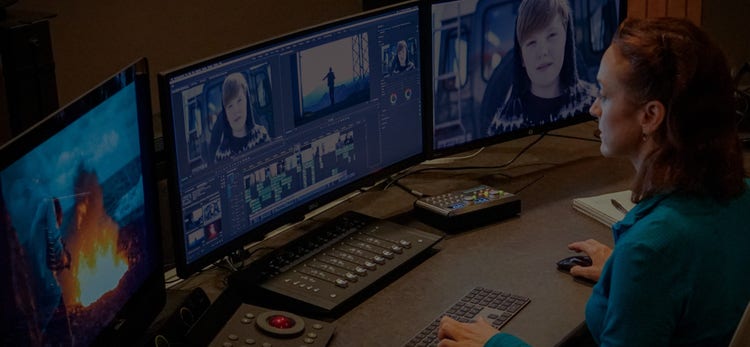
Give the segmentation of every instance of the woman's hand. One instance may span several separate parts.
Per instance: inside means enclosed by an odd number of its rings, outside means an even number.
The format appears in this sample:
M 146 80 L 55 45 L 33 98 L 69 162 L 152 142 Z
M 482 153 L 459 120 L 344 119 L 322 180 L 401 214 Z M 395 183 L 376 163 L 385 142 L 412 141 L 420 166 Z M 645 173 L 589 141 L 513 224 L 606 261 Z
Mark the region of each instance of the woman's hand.
M 570 275 L 586 278 L 594 281 L 598 281 L 603 267 L 612 252 L 611 248 L 593 239 L 589 239 L 585 241 L 574 242 L 568 245 L 568 248 L 577 252 L 584 252 L 592 259 L 592 266 L 585 267 L 577 265 L 572 267 L 570 270 Z
M 481 317 L 477 322 L 465 323 L 461 323 L 445 315 L 441 320 L 438 332 L 438 337 L 440 341 L 438 347 L 452 347 L 456 346 L 465 347 L 483 347 L 491 337 L 499 332 Z

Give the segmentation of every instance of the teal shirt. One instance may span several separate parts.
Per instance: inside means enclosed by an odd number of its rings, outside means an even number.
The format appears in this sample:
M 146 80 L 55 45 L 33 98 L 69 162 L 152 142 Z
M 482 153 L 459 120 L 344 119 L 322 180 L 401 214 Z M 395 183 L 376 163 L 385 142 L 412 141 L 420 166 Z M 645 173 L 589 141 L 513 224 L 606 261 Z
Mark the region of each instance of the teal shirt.
M 672 194 L 655 196 L 640 202 L 621 221 L 613 226 L 615 247 L 605 266 L 586 306 L 586 322 L 594 338 L 600 346 L 727 346 L 750 297 L 750 180 L 746 180 L 747 189 L 743 195 L 724 205 L 709 199 L 701 199 Z M 485 346 L 489 347 L 506 346 L 502 341 L 511 341 L 510 346 L 525 346 L 523 342 L 506 334 L 497 334 Z

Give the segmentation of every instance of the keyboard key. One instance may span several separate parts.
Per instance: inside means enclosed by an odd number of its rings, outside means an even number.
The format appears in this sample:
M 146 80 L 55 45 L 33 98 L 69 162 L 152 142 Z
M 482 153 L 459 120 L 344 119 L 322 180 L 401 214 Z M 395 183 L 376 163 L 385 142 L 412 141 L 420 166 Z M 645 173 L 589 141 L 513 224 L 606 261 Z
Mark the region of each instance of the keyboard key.
M 493 325 L 498 330 L 503 326 L 526 305 L 530 302 L 530 298 L 480 287 L 476 287 L 463 297 L 459 299 L 432 322 L 418 333 L 405 344 L 405 346 L 426 346 L 424 347 L 436 346 L 439 342 L 437 338 L 437 332 L 441 318 L 446 315 L 460 322 L 470 322 L 475 321 L 477 317 L 483 317 Z

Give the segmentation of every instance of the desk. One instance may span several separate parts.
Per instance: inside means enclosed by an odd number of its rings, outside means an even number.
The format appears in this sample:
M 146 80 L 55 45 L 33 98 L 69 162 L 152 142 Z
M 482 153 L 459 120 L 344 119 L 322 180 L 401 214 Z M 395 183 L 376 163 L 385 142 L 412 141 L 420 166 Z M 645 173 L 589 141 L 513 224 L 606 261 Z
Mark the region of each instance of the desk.
M 358 305 L 335 320 L 336 333 L 329 346 L 401 346 L 448 307 L 475 286 L 482 286 L 529 297 L 532 301 L 501 330 L 521 337 L 534 346 L 553 346 L 584 320 L 584 308 L 592 288 L 556 270 L 555 261 L 572 254 L 565 246 L 570 242 L 594 238 L 612 247 L 613 241 L 609 228 L 575 211 L 570 203 L 573 198 L 627 189 L 633 172 L 632 166 L 625 159 L 608 159 L 600 156 L 598 143 L 558 137 L 547 136 L 531 148 L 506 170 L 474 170 L 422 173 L 404 178 L 400 182 L 409 187 L 428 194 L 437 194 L 483 184 L 514 192 L 539 179 L 517 194 L 523 199 L 521 216 L 465 232 L 447 235 L 436 247 L 439 251 Z M 287 231 L 283 237 L 296 237 L 315 225 L 347 210 L 354 210 L 424 230 L 440 231 L 416 219 L 412 211 L 413 196 L 398 188 L 392 187 L 384 191 L 373 190 L 346 201 L 328 211 Z M 532 136 L 490 147 L 473 159 L 457 162 L 450 166 L 497 165 L 510 159 L 537 137 Z M 200 285 L 213 297 L 219 294 L 222 272 L 211 271 L 191 279 L 183 285 Z M 590 122 L 559 130 L 556 134 L 590 137 L 596 125 Z M 746 153 L 746 162 L 750 162 L 750 154 Z

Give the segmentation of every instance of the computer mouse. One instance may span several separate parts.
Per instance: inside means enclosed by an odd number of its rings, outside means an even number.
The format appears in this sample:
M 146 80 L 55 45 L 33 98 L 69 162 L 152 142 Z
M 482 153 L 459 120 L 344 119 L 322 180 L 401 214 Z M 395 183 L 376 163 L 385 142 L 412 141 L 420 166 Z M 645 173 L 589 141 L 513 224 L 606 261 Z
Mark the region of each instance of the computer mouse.
M 590 257 L 585 255 L 576 255 L 569 257 L 565 258 L 557 262 L 557 266 L 558 270 L 566 272 L 570 272 L 570 270 L 573 266 L 578 265 L 586 267 L 592 265 L 592 261 Z

